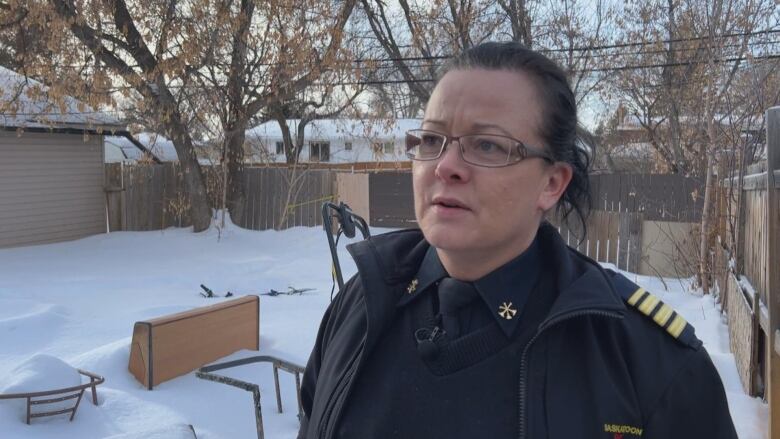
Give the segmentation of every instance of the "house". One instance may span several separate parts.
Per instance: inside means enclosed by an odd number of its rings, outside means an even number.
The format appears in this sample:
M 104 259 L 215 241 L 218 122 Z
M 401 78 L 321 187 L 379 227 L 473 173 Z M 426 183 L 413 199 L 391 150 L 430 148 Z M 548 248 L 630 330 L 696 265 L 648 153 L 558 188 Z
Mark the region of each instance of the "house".
M 595 166 L 599 170 L 609 172 L 642 172 L 665 173 L 671 172 L 667 163 L 653 144 L 648 125 L 656 130 L 656 142 L 664 144 L 669 136 L 669 123 L 667 117 L 656 116 L 644 121 L 639 115 L 630 113 L 624 104 L 620 104 L 608 123 L 601 144 L 602 150 L 596 152 L 599 156 Z M 719 149 L 719 154 L 734 154 L 736 149 L 743 148 L 749 153 L 748 163 L 761 157 L 765 143 L 762 115 L 732 119 L 726 115 L 716 114 L 715 119 L 719 131 L 731 136 Z M 705 123 L 701 119 L 682 115 L 680 119 L 680 126 L 685 137 L 700 142 L 708 142 Z M 685 151 L 687 160 L 695 160 L 692 156 L 695 152 Z
M 70 97 L 54 102 L 48 99 L 49 89 L 41 83 L 0 67 L 0 248 L 7 247 L 48 243 L 74 239 L 106 232 L 106 206 L 104 188 L 104 134 L 123 132 L 127 128 L 114 118 Z
M 342 163 L 375 162 L 404 162 L 409 161 L 405 153 L 405 131 L 419 128 L 422 121 L 418 119 L 364 119 L 322 119 L 309 122 L 304 129 L 304 143 L 299 162 Z M 246 134 L 247 160 L 253 162 L 285 162 L 284 146 L 281 128 L 276 121 L 270 121 L 248 130 Z M 292 119 L 287 122 L 292 136 L 295 136 L 300 120 Z

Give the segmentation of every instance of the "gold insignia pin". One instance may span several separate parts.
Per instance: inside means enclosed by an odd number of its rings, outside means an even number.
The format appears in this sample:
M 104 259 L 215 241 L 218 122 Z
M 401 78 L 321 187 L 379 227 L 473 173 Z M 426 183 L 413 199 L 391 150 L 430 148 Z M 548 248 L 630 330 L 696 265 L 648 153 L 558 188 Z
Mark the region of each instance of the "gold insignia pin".
M 498 314 L 503 318 L 508 319 L 506 320 L 511 320 L 517 312 L 518 311 L 512 308 L 512 304 L 510 301 L 509 303 L 503 302 L 503 303 L 499 308 L 499 310 Z
M 407 288 L 407 293 L 410 294 L 414 293 L 416 289 L 418 284 L 418 280 L 417 279 L 413 279 Z

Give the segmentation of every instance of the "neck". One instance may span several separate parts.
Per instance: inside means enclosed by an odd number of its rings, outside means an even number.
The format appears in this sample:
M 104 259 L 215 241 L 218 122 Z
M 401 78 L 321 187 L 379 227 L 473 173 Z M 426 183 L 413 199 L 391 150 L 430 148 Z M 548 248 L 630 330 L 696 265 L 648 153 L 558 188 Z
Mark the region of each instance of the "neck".
M 464 281 L 474 281 L 481 278 L 502 266 L 527 250 L 536 236 L 536 229 L 533 232 L 514 242 L 509 246 L 499 250 L 493 249 L 472 249 L 461 251 L 455 251 L 438 248 L 436 250 L 440 260 L 449 275 L 456 279 Z

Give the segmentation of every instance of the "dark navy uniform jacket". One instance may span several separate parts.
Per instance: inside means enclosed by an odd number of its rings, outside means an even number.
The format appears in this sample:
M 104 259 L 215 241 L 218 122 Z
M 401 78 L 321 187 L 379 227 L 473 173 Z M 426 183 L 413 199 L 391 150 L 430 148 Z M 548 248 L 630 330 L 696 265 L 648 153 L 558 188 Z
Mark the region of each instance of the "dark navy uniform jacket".
M 543 269 L 554 271 L 557 299 L 534 336 L 516 360 L 520 373 L 517 407 L 517 438 L 584 439 L 648 439 L 737 438 L 730 415 L 722 382 L 706 351 L 688 323 L 665 304 L 621 275 L 604 270 L 596 263 L 565 245 L 555 229 L 546 223 L 539 228 L 539 244 L 545 248 L 548 260 L 543 261 Z M 394 315 L 399 298 L 406 292 L 429 246 L 419 230 L 405 230 L 382 235 L 351 245 L 349 249 L 358 266 L 358 274 L 349 281 L 326 311 L 304 375 L 301 390 L 304 413 L 298 439 L 334 438 L 341 413 L 363 364 Z M 440 418 L 430 422 L 471 422 L 467 419 L 451 419 L 443 412 Z

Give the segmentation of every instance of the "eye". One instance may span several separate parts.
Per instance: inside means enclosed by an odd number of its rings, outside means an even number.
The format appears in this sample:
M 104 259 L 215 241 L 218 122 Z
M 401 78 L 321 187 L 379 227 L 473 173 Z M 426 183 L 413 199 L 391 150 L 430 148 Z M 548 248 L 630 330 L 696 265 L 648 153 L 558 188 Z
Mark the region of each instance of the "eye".
M 481 138 L 476 138 L 474 142 L 473 147 L 475 151 L 481 154 L 499 154 L 503 155 L 507 154 L 508 149 L 506 145 L 502 141 L 498 139 L 494 139 L 487 137 L 483 137 Z
M 441 137 L 433 134 L 422 134 L 420 142 L 421 146 L 432 147 L 437 146 L 441 144 Z
M 480 140 L 477 144 L 477 149 L 481 152 L 494 152 L 498 149 L 500 149 L 500 146 L 495 143 L 488 140 Z

